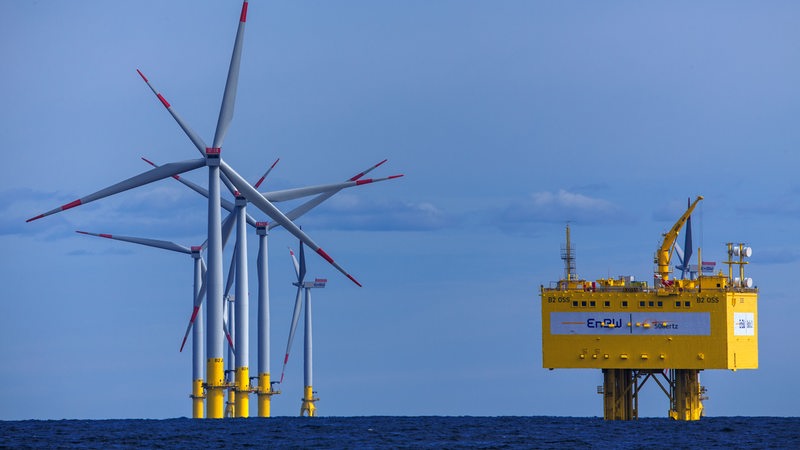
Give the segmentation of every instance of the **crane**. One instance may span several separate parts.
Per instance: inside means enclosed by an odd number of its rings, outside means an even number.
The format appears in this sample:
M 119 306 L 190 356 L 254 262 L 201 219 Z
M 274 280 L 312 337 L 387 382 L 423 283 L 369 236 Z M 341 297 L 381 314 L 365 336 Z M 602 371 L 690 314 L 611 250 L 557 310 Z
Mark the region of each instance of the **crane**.
M 689 206 L 687 210 L 664 236 L 663 242 L 656 254 L 655 262 L 658 266 L 657 273 L 663 283 L 669 281 L 671 250 L 678 236 L 680 230 L 683 226 L 703 196 L 698 196 L 693 203 Z

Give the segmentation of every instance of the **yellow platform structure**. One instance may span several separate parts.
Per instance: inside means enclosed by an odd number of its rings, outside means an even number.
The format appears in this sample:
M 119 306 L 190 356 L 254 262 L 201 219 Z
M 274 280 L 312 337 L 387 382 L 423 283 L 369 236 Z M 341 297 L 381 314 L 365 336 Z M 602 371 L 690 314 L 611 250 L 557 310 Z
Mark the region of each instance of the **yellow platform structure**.
M 664 255 L 663 249 L 672 247 L 678 232 L 702 196 L 698 198 L 665 237 L 664 243 L 655 256 L 657 266 L 653 286 L 629 276 L 588 281 L 580 279 L 574 274 L 574 255 L 567 226 L 567 244 L 562 254 L 565 264 L 565 277 L 550 287 L 541 286 L 542 338 L 543 367 L 548 369 L 567 368 L 602 369 L 604 386 L 598 388 L 604 399 L 604 417 L 608 420 L 630 420 L 638 417 L 638 392 L 646 383 L 657 384 L 670 399 L 669 416 L 677 420 L 698 420 L 702 415 L 705 390 L 699 383 L 699 371 L 714 369 L 756 369 L 758 365 L 758 326 L 757 303 L 758 291 L 744 275 L 745 258 L 752 252 L 742 244 L 727 243 L 728 275 L 719 272 L 704 276 L 701 269 L 696 279 L 669 279 L 670 254 Z M 732 268 L 739 265 L 739 277 L 734 278 Z

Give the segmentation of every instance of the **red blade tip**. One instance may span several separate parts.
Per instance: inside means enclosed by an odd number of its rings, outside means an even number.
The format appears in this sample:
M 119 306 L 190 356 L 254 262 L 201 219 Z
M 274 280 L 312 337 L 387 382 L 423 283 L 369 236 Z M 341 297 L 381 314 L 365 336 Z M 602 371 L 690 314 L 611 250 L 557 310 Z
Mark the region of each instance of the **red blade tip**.
M 246 17 L 248 5 L 248 2 L 245 0 L 243 3 L 243 4 L 240 17 L 240 22 L 246 22 Z
M 354 277 L 349 274 L 346 274 L 346 276 L 358 286 L 361 287 L 363 287 Z

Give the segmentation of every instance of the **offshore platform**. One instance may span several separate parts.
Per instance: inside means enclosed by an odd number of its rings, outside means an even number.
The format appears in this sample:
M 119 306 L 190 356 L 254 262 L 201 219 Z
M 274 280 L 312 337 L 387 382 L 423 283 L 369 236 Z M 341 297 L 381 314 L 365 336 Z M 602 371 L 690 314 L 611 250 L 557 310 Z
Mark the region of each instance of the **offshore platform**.
M 541 286 L 543 367 L 548 369 L 565 368 L 602 369 L 603 385 L 596 388 L 603 397 L 605 420 L 629 420 L 638 418 L 639 392 L 649 380 L 658 385 L 670 400 L 669 418 L 687 421 L 698 420 L 702 417 L 706 390 L 699 382 L 699 372 L 711 369 L 756 369 L 758 365 L 757 289 L 750 278 L 745 278 L 744 269 L 753 250 L 741 243 L 727 243 L 727 275 L 721 270 L 714 272 L 715 263 L 703 262 L 699 248 L 697 266 L 690 265 L 691 249 L 691 213 L 703 196 L 698 196 L 668 232 L 656 252 L 653 286 L 629 276 L 588 281 L 575 274 L 575 251 L 571 244 L 569 224 L 566 229 L 566 244 L 561 253 L 564 264 L 564 278 L 548 287 Z M 671 259 L 676 252 L 681 260 L 681 278 L 671 278 Z M 675 243 L 684 223 L 688 226 L 683 252 Z

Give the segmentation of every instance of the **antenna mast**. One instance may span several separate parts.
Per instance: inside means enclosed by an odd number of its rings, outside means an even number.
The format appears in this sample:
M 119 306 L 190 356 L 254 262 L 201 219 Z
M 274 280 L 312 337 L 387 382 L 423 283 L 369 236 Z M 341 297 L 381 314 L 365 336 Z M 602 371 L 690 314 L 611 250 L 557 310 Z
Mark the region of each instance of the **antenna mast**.
M 564 279 L 570 281 L 577 279 L 575 260 L 575 251 L 571 244 L 569 223 L 566 224 L 566 245 L 561 250 L 561 259 L 564 260 L 564 268 L 565 272 Z

